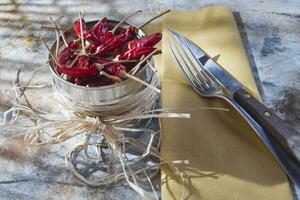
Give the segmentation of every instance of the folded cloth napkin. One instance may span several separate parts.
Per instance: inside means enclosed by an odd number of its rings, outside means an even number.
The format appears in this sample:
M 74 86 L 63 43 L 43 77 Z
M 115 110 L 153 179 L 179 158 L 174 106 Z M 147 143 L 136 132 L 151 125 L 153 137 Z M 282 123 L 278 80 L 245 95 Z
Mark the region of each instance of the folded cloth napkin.
M 162 108 L 176 108 L 191 113 L 191 119 L 162 119 L 161 124 L 161 155 L 169 160 L 190 160 L 190 165 L 181 169 L 187 176 L 189 181 L 185 186 L 190 193 L 189 199 L 240 199 L 268 199 L 272 200 L 279 199 L 292 199 L 288 181 L 284 173 L 267 149 L 247 123 L 224 101 L 217 99 L 200 97 L 191 87 L 185 79 L 177 64 L 173 58 L 167 46 L 168 36 L 167 30 L 171 29 L 183 34 L 200 46 L 211 56 L 220 55 L 218 62 L 242 83 L 250 89 L 257 98 L 259 96 L 243 47 L 241 39 L 231 11 L 225 6 L 214 6 L 192 11 L 173 11 L 163 17 L 162 66 L 159 70 L 162 88 Z M 166 169 L 162 169 L 162 199 L 180 199 L 183 189 L 179 179 L 175 177 Z M 230 112 L 196 109 L 203 107 L 214 107 L 229 108 Z M 156 62 L 160 63 L 160 57 L 157 57 Z M 191 108 L 196 110 L 191 112 Z

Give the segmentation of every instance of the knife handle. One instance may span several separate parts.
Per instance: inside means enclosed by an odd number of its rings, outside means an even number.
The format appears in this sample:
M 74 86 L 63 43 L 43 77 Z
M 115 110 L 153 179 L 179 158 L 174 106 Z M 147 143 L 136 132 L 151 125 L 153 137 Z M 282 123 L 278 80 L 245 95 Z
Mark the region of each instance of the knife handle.
M 243 89 L 239 89 L 234 93 L 233 98 L 240 106 L 250 114 L 253 118 L 265 131 L 268 134 L 288 152 L 288 153 L 299 161 L 300 161 L 300 134 L 290 125 L 279 117 L 263 104 L 260 102 L 245 90 Z

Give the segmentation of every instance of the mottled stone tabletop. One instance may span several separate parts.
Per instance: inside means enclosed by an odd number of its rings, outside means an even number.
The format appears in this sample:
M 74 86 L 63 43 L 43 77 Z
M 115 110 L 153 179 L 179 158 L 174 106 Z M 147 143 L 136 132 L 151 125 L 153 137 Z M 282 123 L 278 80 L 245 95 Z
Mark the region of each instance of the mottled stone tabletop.
M 221 4 L 230 6 L 234 13 L 245 47 L 263 102 L 273 109 L 279 115 L 291 124 L 300 132 L 300 12 L 300 1 L 294 0 L 285 1 L 281 0 L 256 0 L 242 1 L 220 0 L 205 0 L 201 1 L 193 0 L 186 1 L 182 0 L 134 0 L 129 1 L 117 0 L 36 0 L 0 0 L 0 103 L 5 104 L 14 97 L 11 90 L 12 82 L 16 77 L 17 70 L 21 69 L 20 78 L 26 80 L 32 70 L 42 67 L 38 75 L 33 82 L 46 83 L 50 82 L 50 75 L 46 66 L 47 51 L 40 41 L 40 37 L 47 37 L 51 42 L 56 34 L 40 28 L 41 24 L 49 24 L 48 20 L 50 15 L 55 19 L 61 17 L 60 21 L 62 25 L 70 24 L 78 15 L 79 11 L 84 10 L 86 19 L 94 19 L 104 16 L 112 16 L 120 18 L 137 9 L 142 9 L 145 13 L 135 22 L 142 21 L 159 11 L 167 9 L 193 9 L 208 5 Z M 18 146 L 13 153 L 0 152 L 0 199 L 139 199 L 138 195 L 123 183 L 105 189 L 101 188 L 90 188 L 72 176 L 67 170 L 64 164 L 65 147 L 59 145 L 39 151 L 33 150 L 27 150 L 16 141 L 14 146 Z M 49 102 L 50 88 L 43 88 L 39 90 L 29 90 L 27 95 L 34 99 L 32 103 L 36 106 L 49 110 L 58 109 Z M 1 131 L 1 139 L 8 137 L 9 133 Z M 2 112 L 10 106 L 2 106 Z M 50 163 L 49 158 L 54 158 Z

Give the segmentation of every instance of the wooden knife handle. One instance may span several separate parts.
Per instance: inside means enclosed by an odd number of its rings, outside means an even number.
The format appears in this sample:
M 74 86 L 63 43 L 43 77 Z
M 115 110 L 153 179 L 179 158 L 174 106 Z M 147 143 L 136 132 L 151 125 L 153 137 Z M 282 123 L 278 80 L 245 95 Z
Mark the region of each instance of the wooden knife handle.
M 239 89 L 234 93 L 233 98 L 244 110 L 248 112 L 251 116 L 265 131 L 268 134 L 278 143 L 291 155 L 299 161 L 300 161 L 300 134 L 292 127 L 286 122 L 280 118 L 268 108 L 260 102 L 245 90 L 243 89 Z

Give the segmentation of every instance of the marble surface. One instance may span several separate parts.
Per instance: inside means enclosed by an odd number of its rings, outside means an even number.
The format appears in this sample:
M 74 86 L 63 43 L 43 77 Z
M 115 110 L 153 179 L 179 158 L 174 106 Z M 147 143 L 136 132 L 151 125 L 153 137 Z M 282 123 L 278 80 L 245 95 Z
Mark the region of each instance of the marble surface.
M 231 7 L 235 16 L 256 81 L 259 87 L 263 102 L 273 109 L 277 114 L 290 123 L 300 132 L 300 50 L 299 46 L 300 40 L 300 1 L 264 0 L 235 1 L 227 0 L 191 0 L 187 1 L 181 0 L 136 0 L 132 1 L 114 0 L 74 0 L 0 0 L 0 103 L 5 105 L 12 99 L 14 94 L 11 90 L 12 81 L 16 78 L 17 70 L 21 69 L 20 79 L 25 80 L 29 78 L 29 72 L 40 67 L 40 71 L 34 81 L 40 83 L 49 83 L 50 77 L 46 62 L 47 52 L 39 37 L 47 37 L 49 42 L 56 38 L 54 33 L 40 28 L 41 24 L 47 25 L 49 16 L 56 18 L 60 17 L 62 26 L 69 24 L 78 16 L 79 11 L 84 10 L 86 19 L 96 19 L 102 16 L 112 16 L 120 18 L 137 9 L 144 10 L 143 16 L 131 22 L 138 23 L 160 11 L 166 9 L 187 10 L 215 4 L 223 4 Z M 0 199 L 119 199 L 139 199 L 137 194 L 122 183 L 106 188 L 89 188 L 75 178 L 68 172 L 63 164 L 63 157 L 66 150 L 64 146 L 55 146 L 40 152 L 32 152 L 20 145 L 12 155 L 1 152 L 0 166 L 5 166 L 0 168 Z M 28 90 L 27 95 L 34 99 L 32 105 L 52 111 L 58 108 L 50 106 L 50 87 L 37 90 Z M 9 133 L 1 131 L 1 139 L 8 137 Z M 2 111 L 9 108 L 9 104 L 2 107 Z M 53 158 L 54 162 L 49 162 L 49 158 Z

